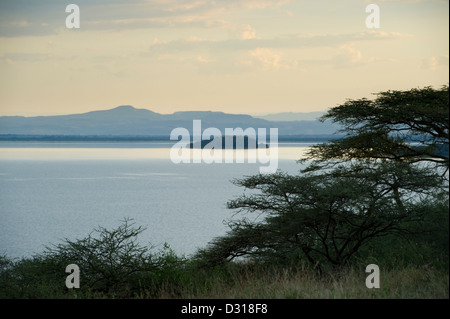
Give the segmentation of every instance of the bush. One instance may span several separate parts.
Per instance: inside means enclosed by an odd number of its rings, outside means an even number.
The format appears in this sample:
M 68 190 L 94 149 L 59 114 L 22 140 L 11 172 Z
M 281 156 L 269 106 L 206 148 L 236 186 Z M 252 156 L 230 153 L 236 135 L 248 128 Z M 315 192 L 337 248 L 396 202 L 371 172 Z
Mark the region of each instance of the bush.
M 109 230 L 103 227 L 96 229 L 85 238 L 73 241 L 66 239 L 64 243 L 49 248 L 44 252 L 43 257 L 46 261 L 59 266 L 58 269 L 63 269 L 70 264 L 76 264 L 80 269 L 83 289 L 88 289 L 95 292 L 116 292 L 123 289 L 127 283 L 129 278 L 141 274 L 157 271 L 159 268 L 159 261 L 151 251 L 154 247 L 141 246 L 137 241 L 137 236 L 145 230 L 142 226 L 135 227 L 130 219 L 125 219 L 121 225 L 115 229 Z
M 165 245 L 163 249 L 157 252 L 152 251 L 153 246 L 141 246 L 137 241 L 137 237 L 145 228 L 135 226 L 130 219 L 125 219 L 121 225 L 111 230 L 101 227 L 97 228 L 85 238 L 72 241 L 67 239 L 62 243 L 49 247 L 42 253 L 29 258 L 23 258 L 19 260 L 13 260 L 5 256 L 0 258 L 0 297 L 7 298 L 55 298 L 80 296 L 123 297 L 133 297 L 138 294 L 143 285 L 149 286 L 145 289 L 155 288 L 155 283 L 171 278 L 181 268 L 185 260 L 176 256 L 169 246 Z M 80 270 L 80 289 L 68 289 L 64 283 L 68 275 L 65 271 L 68 264 L 76 264 Z

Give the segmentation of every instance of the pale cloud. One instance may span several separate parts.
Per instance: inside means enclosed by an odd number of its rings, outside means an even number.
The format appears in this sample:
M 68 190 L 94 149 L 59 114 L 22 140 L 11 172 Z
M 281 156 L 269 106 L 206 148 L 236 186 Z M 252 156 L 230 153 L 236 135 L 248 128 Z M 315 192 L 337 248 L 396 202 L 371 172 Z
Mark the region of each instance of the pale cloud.
M 158 7 L 170 12 L 203 12 L 201 13 L 210 12 L 218 13 L 216 12 L 228 13 L 243 10 L 263 10 L 268 8 L 279 7 L 287 4 L 291 2 L 290 0 L 193 0 L 178 0 L 156 1 L 150 1 L 152 0 L 146 2 L 155 5 Z
M 411 38 L 411 35 L 394 32 L 371 31 L 345 34 L 293 34 L 285 36 L 266 38 L 256 36 L 256 31 L 250 28 L 238 38 L 230 38 L 222 40 L 217 40 L 204 38 L 193 41 L 189 39 L 181 39 L 170 41 L 161 41 L 150 45 L 148 54 L 152 55 L 176 51 L 203 50 L 237 51 L 244 50 L 254 50 L 258 48 L 285 49 L 292 49 L 322 47 L 337 47 L 349 43 L 354 43 L 367 41 L 398 40 Z
M 17 21 L 13 21 L 9 23 L 12 26 L 25 27 L 29 26 L 29 23 L 25 20 L 21 20 Z
M 259 69 L 265 71 L 269 71 L 290 70 L 297 69 L 299 65 L 298 61 L 293 59 L 289 60 L 284 57 L 283 53 L 272 49 L 264 48 L 259 48 L 247 52 L 247 57 L 243 60 L 241 62 L 242 65 L 248 68 L 254 68 Z
M 306 64 L 331 66 L 336 69 L 352 68 L 378 62 L 393 62 L 389 57 L 378 57 L 364 56 L 361 49 L 357 49 L 359 43 L 375 41 L 387 41 L 409 39 L 410 35 L 393 32 L 373 31 L 360 32 L 349 34 L 292 34 L 281 37 L 265 38 L 257 36 L 255 30 L 249 24 L 240 29 L 244 31 L 239 37 L 217 40 L 199 37 L 192 37 L 170 41 L 165 41 L 153 38 L 148 51 L 140 54 L 142 58 L 154 58 L 162 60 L 170 60 L 189 63 L 193 61 L 201 65 L 208 64 L 208 68 L 213 71 L 212 66 L 223 69 L 224 64 L 235 73 L 246 72 L 250 70 L 276 71 L 287 70 L 295 70 L 303 72 L 307 69 Z M 302 49 L 311 49 L 318 50 L 325 49 L 329 51 L 334 50 L 334 54 L 315 60 L 302 57 Z M 214 62 L 205 56 L 216 56 Z M 184 57 L 180 59 L 179 53 Z
M 134 0 L 125 2 L 114 0 L 104 0 L 96 1 L 78 0 L 76 3 L 80 8 L 82 22 L 80 31 L 99 30 L 162 28 L 188 27 L 213 28 L 234 25 L 229 21 L 236 12 L 242 11 L 263 10 L 281 6 L 291 2 L 287 0 Z M 0 37 L 33 36 L 39 36 L 57 33 L 64 29 L 65 13 L 65 4 L 57 1 L 45 0 L 31 2 L 23 0 L 0 0 Z
M 279 70 L 281 66 L 280 63 L 281 57 L 280 53 L 278 53 L 270 49 L 264 48 L 258 48 L 249 52 L 249 56 L 252 58 L 244 64 L 253 64 L 255 60 L 259 65 L 261 65 L 264 70 L 272 69 Z
M 288 18 L 293 18 L 295 15 L 293 11 L 287 10 L 285 12 L 286 16 L 290 17 Z
M 439 56 L 433 56 L 422 61 L 422 68 L 426 69 L 435 70 L 442 67 L 448 68 L 449 64 L 449 55 L 443 55 Z
M 212 62 L 212 60 L 207 58 L 203 56 L 200 56 L 200 55 L 196 57 L 196 61 L 201 64 L 206 64 Z
M 253 9 L 260 9 L 258 10 L 264 9 L 268 7 L 277 7 L 282 6 L 287 4 L 291 1 L 289 0 L 230 0 L 220 0 L 223 2 L 227 2 L 235 6 L 237 6 L 243 8 L 252 10 Z
M 432 2 L 439 3 L 448 3 L 448 0 L 378 0 L 375 2 L 386 3 L 428 3 Z M 364 0 L 365 3 L 374 3 L 374 1 L 372 0 Z
M 241 39 L 246 40 L 251 39 L 255 39 L 256 37 L 256 30 L 249 25 L 246 25 L 241 28 Z
M 11 62 L 33 62 L 52 61 L 56 60 L 67 59 L 68 57 L 53 55 L 55 54 L 41 53 L 5 53 L 7 54 L 3 54 L 0 58 L 1 60 L 5 60 Z
M 345 44 L 338 47 L 334 56 L 330 60 L 322 61 L 322 64 L 330 64 L 336 69 L 350 68 L 362 66 L 374 63 L 385 62 L 393 63 L 397 60 L 387 57 L 379 58 L 381 57 L 368 56 L 364 55 L 361 50 L 356 48 L 350 44 Z
M 346 44 L 339 47 L 336 54 L 332 57 L 331 61 L 334 68 L 345 68 L 361 66 L 367 64 L 372 63 L 377 61 L 377 59 L 370 57 L 364 57 L 361 51 L 351 46 Z
M 209 5 L 211 1 L 207 0 L 197 0 L 195 1 L 154 1 L 154 2 L 159 4 L 160 5 L 167 5 L 166 10 L 169 11 L 173 12 L 186 11 L 190 11 L 205 7 L 205 6 L 209 6 Z
M 4 111 L 25 113 L 34 107 L 48 113 L 64 105 L 67 111 L 116 103 L 154 107 L 157 112 L 176 111 L 182 108 L 217 105 L 217 110 L 240 111 L 262 107 L 267 109 L 327 107 L 348 97 L 369 95 L 375 90 L 394 89 L 428 85 L 439 85 L 448 81 L 448 1 L 426 0 L 417 3 L 413 0 L 382 1 L 348 0 L 344 1 L 280 0 L 77 0 L 81 13 L 81 29 L 69 30 L 65 28 L 66 3 L 55 0 L 0 0 L 0 80 L 3 92 L 0 103 Z M 370 30 L 365 27 L 365 3 L 378 3 L 381 8 L 382 28 Z M 54 92 L 80 92 L 67 99 L 67 93 L 56 97 Z M 363 77 L 369 71 L 371 77 Z
M 335 67 L 338 68 L 352 66 L 360 65 L 364 62 L 363 59 L 361 51 L 347 45 L 342 45 L 339 49 L 336 55 L 332 59 Z
M 407 34 L 398 32 L 389 32 L 381 30 L 369 30 L 367 31 L 359 34 L 363 37 L 365 36 L 369 36 L 375 39 L 409 39 L 415 37 L 411 34 Z
M 216 28 L 226 26 L 227 22 L 222 19 L 211 19 L 207 16 L 185 15 L 180 16 L 159 17 L 151 18 L 140 18 L 127 19 L 105 20 L 101 20 L 87 21 L 83 23 L 84 29 L 93 30 L 125 30 L 142 29 L 175 28 L 185 28 L 189 27 L 204 28 Z

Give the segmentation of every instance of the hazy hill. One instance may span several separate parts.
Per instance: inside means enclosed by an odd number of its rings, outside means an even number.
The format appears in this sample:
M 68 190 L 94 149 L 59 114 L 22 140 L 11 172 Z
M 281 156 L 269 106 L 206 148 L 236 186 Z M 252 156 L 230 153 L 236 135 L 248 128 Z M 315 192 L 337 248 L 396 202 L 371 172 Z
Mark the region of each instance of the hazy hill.
M 107 136 L 159 136 L 168 137 L 174 128 L 183 127 L 192 132 L 193 119 L 202 119 L 202 129 L 209 127 L 216 127 L 224 133 L 225 128 L 266 128 L 268 133 L 270 128 L 278 128 L 280 135 L 331 135 L 337 130 L 337 126 L 330 123 L 322 123 L 313 120 L 297 121 L 270 121 L 244 114 L 229 114 L 221 112 L 201 111 L 176 112 L 172 114 L 161 114 L 145 109 L 138 109 L 128 105 L 124 105 L 108 110 L 95 111 L 79 114 L 52 116 L 25 117 L 21 116 L 0 116 L 0 134 L 27 135 L 67 135 L 84 136 L 88 135 Z

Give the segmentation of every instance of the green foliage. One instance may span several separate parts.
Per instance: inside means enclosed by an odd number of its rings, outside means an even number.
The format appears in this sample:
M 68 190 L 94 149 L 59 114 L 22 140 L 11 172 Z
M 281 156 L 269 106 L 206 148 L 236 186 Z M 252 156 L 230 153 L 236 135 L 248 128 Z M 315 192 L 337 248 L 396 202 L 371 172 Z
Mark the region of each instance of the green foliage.
M 404 223 L 405 232 L 400 236 L 389 236 L 375 240 L 361 250 L 358 254 L 358 262 L 363 263 L 375 263 L 381 267 L 394 269 L 400 267 L 406 267 L 409 265 L 415 265 L 417 266 L 431 264 L 436 267 L 448 270 L 449 264 L 449 212 L 448 200 L 442 199 L 428 202 L 423 202 L 416 206 L 416 209 L 422 212 L 423 218 L 417 221 Z
M 184 258 L 176 256 L 167 244 L 160 250 L 156 252 L 152 251 L 153 247 L 141 246 L 138 242 L 138 236 L 145 228 L 135 226 L 130 219 L 125 219 L 120 226 L 111 230 L 101 227 L 90 233 L 87 237 L 73 241 L 67 239 L 62 243 L 48 248 L 43 253 L 18 260 L 12 260 L 5 256 L 0 259 L 0 296 L 11 298 L 49 298 L 93 296 L 133 297 L 138 295 L 143 286 L 155 288 L 160 282 L 181 276 L 183 266 L 185 262 Z M 65 285 L 65 280 L 68 275 L 65 271 L 68 264 L 76 264 L 80 270 L 80 289 L 69 289 Z
M 93 291 L 114 291 L 121 287 L 126 283 L 128 278 L 136 274 L 155 271 L 160 265 L 151 251 L 152 247 L 141 246 L 137 241 L 137 236 L 146 229 L 142 227 L 134 227 L 134 223 L 130 223 L 130 219 L 125 219 L 121 225 L 116 228 L 111 230 L 101 227 L 95 230 L 85 238 L 73 241 L 66 239 L 64 243 L 52 247 L 48 247 L 42 256 L 45 260 L 59 266 L 59 269 L 63 269 L 70 264 L 77 264 L 82 271 L 84 289 L 89 289 Z
M 269 175 L 257 175 L 236 181 L 236 184 L 258 192 L 243 196 L 228 203 L 228 208 L 237 209 L 239 213 L 259 213 L 253 220 L 247 217 L 229 222 L 230 231 L 224 236 L 214 239 L 209 246 L 199 252 L 198 257 L 210 264 L 218 264 L 243 256 L 280 262 L 297 258 L 307 259 L 312 265 L 328 264 L 339 267 L 349 262 L 356 252 L 374 238 L 395 233 L 408 233 L 412 231 L 407 224 L 423 220 L 425 212 L 416 198 L 421 197 L 423 201 L 428 201 L 435 197 L 436 188 L 441 182 L 439 176 L 426 170 L 400 163 L 373 163 L 362 165 L 339 166 L 330 172 L 297 176 L 280 173 Z
M 342 131 L 346 134 L 345 138 L 313 146 L 309 152 L 307 160 L 313 160 L 319 168 L 330 164 L 330 160 L 337 160 L 346 161 L 350 159 L 382 159 L 432 162 L 448 170 L 449 162 L 448 150 L 449 146 L 449 87 L 446 85 L 439 89 L 428 87 L 406 91 L 389 91 L 376 94 L 376 99 L 370 100 L 365 98 L 357 100 L 349 100 L 342 105 L 332 108 L 322 117 L 322 121 L 329 120 L 338 123 L 343 127 Z
M 323 120 L 329 119 L 342 125 L 345 138 L 313 146 L 303 162 L 308 164 L 297 177 L 283 173 L 251 176 L 237 181 L 236 184 L 252 191 L 251 195 L 244 195 L 228 203 L 228 207 L 240 213 L 256 213 L 257 217 L 229 220 L 230 231 L 224 236 L 215 239 L 204 249 L 200 250 L 197 257 L 207 265 L 221 264 L 236 258 L 282 262 L 296 260 L 307 260 L 313 265 L 328 265 L 339 267 L 349 263 L 361 249 L 380 237 L 399 238 L 406 235 L 423 236 L 424 231 L 431 223 L 431 212 L 448 192 L 448 155 L 444 152 L 449 143 L 449 108 L 448 85 L 436 90 L 429 87 L 404 91 L 391 91 L 378 93 L 376 100 L 351 100 L 328 111 Z M 421 246 L 428 247 L 431 243 L 422 237 Z M 448 198 L 442 205 L 448 208 Z M 442 225 L 442 214 L 437 224 Z
M 65 279 L 64 268 L 58 272 L 52 260 L 47 260 L 38 255 L 31 258 L 23 258 L 19 260 L 13 260 L 5 256 L 1 257 L 0 274 L 0 298 L 59 298 L 64 295 Z
M 189 259 L 178 255 L 166 244 L 152 255 L 154 270 L 150 271 L 135 272 L 126 277 L 112 289 L 105 286 L 101 289 L 90 289 L 85 272 L 81 266 L 81 289 L 66 289 L 65 284 L 65 263 L 59 262 L 65 259 L 65 253 L 59 250 L 18 260 L 13 260 L 5 256 L 0 257 L 0 298 L 312 298 L 344 298 L 373 297 L 363 283 L 365 277 L 360 265 L 375 262 L 382 266 L 385 281 L 377 296 L 381 298 L 392 297 L 448 297 L 448 248 L 446 257 L 438 243 L 436 236 L 430 236 L 428 231 L 421 237 L 402 238 L 391 236 L 376 238 L 358 252 L 355 263 L 337 271 L 328 268 L 320 277 L 314 268 L 286 253 L 295 254 L 288 249 L 284 251 L 272 250 L 273 256 L 268 252 L 264 258 L 245 262 L 232 262 L 205 268 L 205 261 L 194 258 Z M 434 212 L 421 222 L 409 223 L 408 228 L 424 227 L 435 234 L 440 228 L 442 232 L 438 238 L 448 241 L 448 227 L 439 223 L 446 207 L 445 201 L 434 204 L 430 203 L 427 209 Z M 115 229 L 130 228 L 128 224 Z M 440 264 L 435 263 L 439 256 Z M 421 267 L 433 264 L 425 269 Z M 443 288 L 447 284 L 447 293 Z M 115 232 L 103 230 L 107 233 Z

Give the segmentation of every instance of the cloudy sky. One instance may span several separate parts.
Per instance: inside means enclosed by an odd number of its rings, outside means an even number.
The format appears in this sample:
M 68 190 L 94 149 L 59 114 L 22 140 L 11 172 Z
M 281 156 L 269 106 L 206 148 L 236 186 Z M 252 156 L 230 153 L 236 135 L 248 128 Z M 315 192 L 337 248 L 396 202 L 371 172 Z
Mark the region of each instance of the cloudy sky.
M 305 112 L 325 110 L 349 99 L 368 97 L 377 92 L 427 86 L 439 87 L 449 82 L 449 0 L 443 0 L 200 0 L 98 0 L 94 1 L 76 0 L 69 2 L 57 0 L 0 0 L 0 115 L 47 115 L 77 113 L 126 105 L 149 109 L 161 113 L 190 110 L 208 110 L 238 113 L 260 114 L 280 112 Z M 66 29 L 66 5 L 76 3 L 80 9 L 80 29 Z M 380 9 L 380 28 L 369 29 L 366 25 L 366 5 L 376 3 Z

